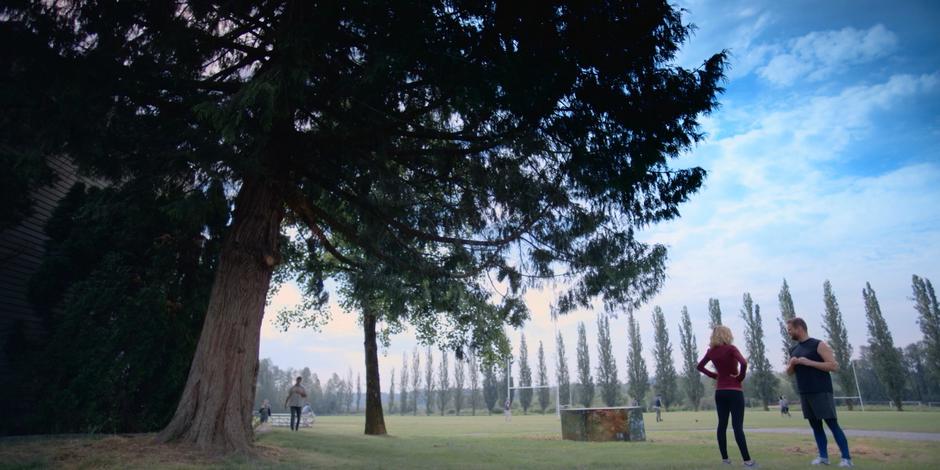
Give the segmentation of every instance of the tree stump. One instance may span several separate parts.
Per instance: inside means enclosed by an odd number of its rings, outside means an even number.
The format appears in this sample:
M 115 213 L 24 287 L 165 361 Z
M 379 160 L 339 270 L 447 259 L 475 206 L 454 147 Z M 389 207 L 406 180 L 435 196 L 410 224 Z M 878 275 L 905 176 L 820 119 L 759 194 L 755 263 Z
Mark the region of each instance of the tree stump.
M 641 407 L 610 407 L 608 408 L 570 408 L 561 410 L 562 438 L 568 440 L 593 441 L 645 441 L 645 429 Z

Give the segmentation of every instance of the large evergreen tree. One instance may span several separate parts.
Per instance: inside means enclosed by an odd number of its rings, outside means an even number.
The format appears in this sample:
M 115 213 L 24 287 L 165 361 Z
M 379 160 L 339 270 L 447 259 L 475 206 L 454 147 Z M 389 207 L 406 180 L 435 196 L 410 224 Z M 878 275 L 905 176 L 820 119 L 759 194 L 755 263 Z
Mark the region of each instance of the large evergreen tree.
M 556 339 L 557 359 L 556 366 L 556 382 L 558 387 L 559 401 L 558 407 L 564 404 L 571 405 L 571 387 L 570 378 L 563 339 L 560 333 L 556 333 Z
M 840 366 L 839 371 L 835 372 L 835 377 L 842 389 L 844 395 L 854 395 L 855 383 L 851 360 L 852 354 L 852 347 L 847 338 L 847 333 L 840 309 L 830 283 L 827 279 L 823 284 L 824 292 L 824 303 L 823 328 L 827 334 L 827 342 L 833 351 L 834 357 Z M 850 399 L 847 403 L 850 410 L 854 407 Z
M 919 315 L 918 322 L 924 338 L 922 342 L 925 355 L 923 362 L 926 367 L 927 378 L 933 392 L 940 396 L 940 306 L 930 280 L 913 275 L 912 280 L 913 298 L 916 309 Z
M 888 396 L 898 411 L 902 411 L 902 404 L 905 379 L 901 351 L 895 348 L 892 336 L 883 316 L 875 292 L 867 282 L 863 292 L 869 337 L 869 344 L 875 373 L 882 384 Z
M 722 324 L 722 317 L 719 300 L 715 298 L 709 298 L 709 303 L 708 307 L 709 315 L 709 327 L 713 329 L 714 327 Z
M 596 383 L 600 389 L 601 397 L 607 407 L 617 406 L 620 398 L 620 383 L 618 377 L 616 362 L 612 349 L 612 345 L 610 337 L 609 320 L 607 314 L 599 314 L 597 320 L 597 333 L 598 365 L 596 371 Z
M 628 351 L 627 358 L 628 390 L 630 395 L 640 406 L 644 406 L 646 395 L 649 389 L 649 376 L 645 360 L 642 355 L 642 344 L 640 328 L 638 323 L 635 319 L 633 312 L 631 310 L 628 314 Z
M 519 387 L 532 387 L 532 373 L 528 361 L 528 352 L 524 334 L 521 334 L 519 353 Z M 533 389 L 529 388 L 522 388 L 520 391 L 520 403 L 523 409 L 524 414 L 527 414 L 527 410 L 531 406 L 533 395 Z
M 704 395 L 704 386 L 701 381 L 700 375 L 697 369 L 698 355 L 696 340 L 687 308 L 683 305 L 682 312 L 682 318 L 679 326 L 680 338 L 680 347 L 683 359 L 683 378 L 684 388 L 690 405 L 693 409 L 698 410 L 702 399 Z
M 577 361 L 579 385 L 578 390 L 578 401 L 585 407 L 590 407 L 593 401 L 594 395 L 594 382 L 591 374 L 590 359 L 585 326 L 583 322 L 579 322 L 578 327 Z
M 538 373 L 538 385 L 546 388 L 539 388 L 538 399 L 541 412 L 544 414 L 546 409 L 550 403 L 550 391 L 548 387 L 547 369 L 542 341 L 539 341 L 537 375 Z
M 185 441 L 224 451 L 249 451 L 253 439 L 250 422 L 262 315 L 273 272 L 283 259 L 303 258 L 294 268 L 312 274 L 313 295 L 323 288 L 319 273 L 351 270 L 405 273 L 424 280 L 450 278 L 475 285 L 491 270 L 512 289 L 502 302 L 503 318 L 524 316 L 521 279 L 546 279 L 562 268 L 573 281 L 556 303 L 562 313 L 587 305 L 599 295 L 606 305 L 639 305 L 655 293 L 664 280 L 665 247 L 644 245 L 634 237 L 634 228 L 677 217 L 679 205 L 702 185 L 703 169 L 672 169 L 667 163 L 702 138 L 696 119 L 716 107 L 725 56 L 718 53 L 694 71 L 677 67 L 672 59 L 692 29 L 668 2 L 520 6 L 505 3 L 375 2 L 338 6 L 332 3 L 271 0 L 255 2 L 138 2 L 115 8 L 108 2 L 25 2 L 5 6 L 4 39 L 20 47 L 5 49 L 4 78 L 23 89 L 19 101 L 37 106 L 6 107 L 3 138 L 21 148 L 24 134 L 43 137 L 43 150 L 31 160 L 67 152 L 84 170 L 127 182 L 141 179 L 174 180 L 201 188 L 219 182 L 232 189 L 235 211 L 225 236 L 199 342 L 173 419 L 158 437 L 163 441 Z M 283 233 L 295 233 L 305 240 L 288 250 Z M 366 381 L 374 383 L 379 374 L 370 365 Z M 366 312 L 366 319 L 388 313 Z M 532 250 L 515 250 L 524 241 Z
M 743 307 L 741 311 L 741 316 L 745 323 L 745 337 L 748 354 L 748 361 L 749 365 L 748 374 L 754 387 L 754 392 L 761 400 L 765 411 L 769 410 L 769 404 L 776 399 L 777 388 L 776 383 L 776 377 L 773 372 L 772 367 L 766 355 L 763 325 L 759 305 L 755 305 L 749 293 L 744 293 L 743 298 Z
M 678 398 L 677 385 L 677 375 L 673 360 L 673 352 L 663 312 L 660 307 L 655 306 L 653 316 L 654 342 L 655 346 L 654 353 L 656 380 L 654 390 L 657 395 L 661 396 L 666 408 L 674 404 Z

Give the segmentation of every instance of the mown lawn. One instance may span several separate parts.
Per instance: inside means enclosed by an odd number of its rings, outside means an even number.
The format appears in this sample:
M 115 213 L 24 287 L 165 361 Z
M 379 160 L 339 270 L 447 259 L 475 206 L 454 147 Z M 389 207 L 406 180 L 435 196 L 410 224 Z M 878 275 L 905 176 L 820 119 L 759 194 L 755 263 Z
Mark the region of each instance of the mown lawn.
M 321 417 L 312 428 L 293 433 L 281 428 L 258 435 L 258 457 L 215 458 L 185 447 L 152 445 L 150 435 L 118 436 L 78 436 L 51 438 L 20 438 L 0 440 L 0 468 L 429 468 L 721 468 L 711 426 L 716 422 L 712 413 L 679 412 L 666 414 L 664 423 L 655 423 L 654 415 L 646 415 L 648 442 L 631 443 L 590 443 L 561 441 L 558 422 L 553 415 L 514 416 L 510 424 L 500 416 L 388 417 L 389 437 L 362 436 L 363 417 Z M 940 443 L 868 438 L 850 438 L 857 468 L 889 469 L 916 468 L 940 468 Z M 748 434 L 750 452 L 763 468 L 803 468 L 813 458 L 815 450 L 811 435 Z M 940 432 L 940 413 L 869 412 L 840 414 L 846 428 L 926 432 Z M 806 425 L 800 417 L 784 418 L 773 412 L 748 412 L 747 427 L 798 427 Z M 732 457 L 741 464 L 730 435 Z M 839 455 L 833 444 L 830 454 Z

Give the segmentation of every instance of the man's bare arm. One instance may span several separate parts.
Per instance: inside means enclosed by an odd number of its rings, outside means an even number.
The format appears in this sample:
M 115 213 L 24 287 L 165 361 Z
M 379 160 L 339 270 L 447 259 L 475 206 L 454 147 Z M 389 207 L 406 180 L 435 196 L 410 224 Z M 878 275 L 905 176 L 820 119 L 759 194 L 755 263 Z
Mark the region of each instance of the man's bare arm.
M 786 373 L 791 376 L 795 374 L 795 368 L 798 363 L 798 358 L 794 357 L 791 357 L 789 361 L 787 366 Z
M 834 359 L 834 354 L 830 346 L 826 342 L 820 341 L 817 351 L 824 361 L 821 362 L 817 361 L 813 361 L 804 357 L 797 358 L 797 364 L 816 368 L 823 371 L 830 372 L 834 372 L 839 370 L 839 363 Z

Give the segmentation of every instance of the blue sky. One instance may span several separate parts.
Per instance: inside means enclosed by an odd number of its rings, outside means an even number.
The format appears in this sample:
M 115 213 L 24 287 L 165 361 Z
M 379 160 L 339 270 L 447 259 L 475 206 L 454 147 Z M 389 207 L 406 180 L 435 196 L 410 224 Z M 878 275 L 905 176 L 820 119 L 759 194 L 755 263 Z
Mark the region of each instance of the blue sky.
M 709 172 L 705 187 L 682 208 L 682 218 L 643 231 L 644 240 L 669 246 L 668 280 L 658 297 L 637 312 L 649 369 L 653 368 L 651 314 L 654 304 L 663 307 L 678 360 L 678 323 L 681 306 L 688 306 L 701 350 L 707 341 L 707 299 L 719 298 L 725 322 L 735 333 L 743 350 L 742 294 L 749 291 L 762 310 L 769 359 L 778 369 L 783 359 L 776 319 L 779 315 L 777 296 L 784 277 L 789 283 L 798 314 L 807 319 L 811 333 L 821 336 L 822 282 L 830 280 L 846 321 L 850 341 L 856 349 L 868 341 L 861 293 L 866 281 L 872 284 L 897 345 L 905 345 L 921 338 L 910 296 L 912 273 L 940 282 L 940 36 L 934 30 L 940 22 L 940 4 L 933 2 L 828 1 L 800 2 L 686 0 L 677 3 L 687 10 L 684 19 L 697 25 L 696 33 L 677 58 L 678 65 L 694 68 L 715 51 L 730 50 L 731 64 L 720 109 L 702 121 L 708 139 L 674 163 L 678 166 L 701 166 Z M 281 334 L 269 322 L 278 308 L 299 301 L 296 286 L 285 285 L 269 307 L 262 332 L 261 357 L 271 357 L 280 367 L 309 367 L 321 376 L 363 370 L 362 336 L 354 316 L 333 305 L 333 320 L 318 332 L 294 329 Z M 526 297 L 533 316 L 524 329 L 533 365 L 539 340 L 545 343 L 547 357 L 554 358 L 553 328 L 548 313 L 552 292 L 529 292 Z M 562 318 L 557 325 L 565 339 L 570 370 L 574 370 L 577 322 L 586 322 L 590 339 L 596 332 L 596 311 L 581 311 Z M 397 334 L 380 362 L 385 389 L 391 368 L 401 368 L 402 354 L 416 346 L 412 333 Z M 610 323 L 621 378 L 626 368 L 626 320 L 622 314 Z

